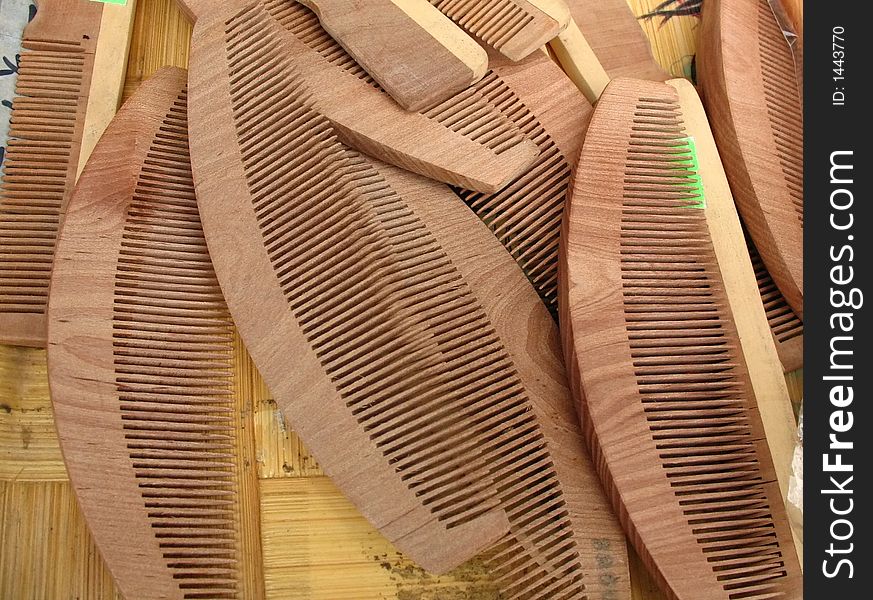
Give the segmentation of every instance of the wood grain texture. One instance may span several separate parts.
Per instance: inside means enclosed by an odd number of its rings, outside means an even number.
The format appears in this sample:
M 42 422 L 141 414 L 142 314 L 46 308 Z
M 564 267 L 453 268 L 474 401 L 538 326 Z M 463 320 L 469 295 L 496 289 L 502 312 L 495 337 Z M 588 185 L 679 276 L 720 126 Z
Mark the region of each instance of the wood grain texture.
M 269 0 L 264 4 L 250 0 L 226 7 L 227 17 L 257 6 L 264 14 L 262 26 L 271 30 L 271 43 L 282 49 L 273 54 L 293 60 L 318 109 L 331 123 L 344 143 L 379 159 L 437 180 L 477 191 L 494 192 L 522 173 L 536 158 L 536 148 L 471 87 L 421 114 L 404 110 L 376 86 L 374 81 L 323 29 L 310 11 L 292 0 Z M 208 40 L 194 36 L 192 48 L 203 43 L 224 45 L 220 37 Z M 277 82 L 259 82 L 265 92 Z M 256 63 L 249 65 L 235 63 L 235 68 L 255 67 Z M 189 2 L 188 7 L 194 13 L 201 8 Z M 200 68 L 192 61 L 192 73 Z
M 479 80 L 487 70 L 487 53 L 473 39 L 425 0 L 300 0 L 303 4 L 314 11 L 324 28 L 386 92 L 405 109 L 413 111 L 424 110 L 444 101 Z
M 589 128 L 564 229 L 562 257 L 561 324 L 572 388 L 582 407 L 586 436 L 629 537 L 669 598 L 769 598 L 776 594 L 801 598 L 801 576 L 784 507 L 756 403 L 759 383 L 748 371 L 747 332 L 737 319 L 735 298 L 729 297 L 719 264 L 725 249 L 701 202 L 697 169 L 683 121 L 688 111 L 676 90 L 668 84 L 622 79 L 611 82 L 598 105 Z M 762 308 L 759 304 L 759 341 L 770 343 Z M 702 181 L 704 191 L 716 186 L 709 177 Z
M 43 0 L 35 18 L 24 28 L 22 50 L 10 125 L 8 146 L 0 193 L 0 342 L 38 347 L 45 345 L 45 309 L 57 231 L 75 182 L 95 49 L 100 28 L 102 6 L 97 3 L 83 3 L 76 0 Z
M 768 0 L 742 0 L 731 2 L 713 0 L 704 4 L 698 72 L 707 109 L 737 204 L 750 235 L 768 271 L 789 305 L 799 318 L 803 320 L 803 114 L 802 85 L 797 72 L 799 65 Z
M 45 359 L 45 351 L 17 346 L 0 346 L 0 481 L 65 481 L 67 477 L 58 443 L 49 397 Z
M 769 314 L 762 302 L 763 298 L 755 294 L 761 290 L 744 239 L 742 227 L 705 111 L 695 88 L 685 80 L 672 80 L 668 83 L 676 89 L 681 107 L 685 132 L 694 139 L 698 162 L 698 173 L 705 186 L 706 205 L 703 210 L 725 294 L 741 346 L 747 370 L 783 500 L 787 499 L 795 441 L 796 419 L 784 378 L 779 376 L 783 369 L 773 339 Z M 802 563 L 802 536 L 795 535 L 795 547 Z
M 602 93 L 609 81 L 610 77 L 600 62 L 597 56 L 574 19 L 567 28 L 556 38 L 551 41 L 547 47 L 551 57 L 558 63 L 567 75 L 591 103 L 595 103 Z
M 94 51 L 94 61 L 83 127 L 81 147 L 77 172 L 78 177 L 98 140 L 119 108 L 122 98 L 128 52 L 133 31 L 133 19 L 135 14 L 136 0 L 129 0 L 123 5 L 105 4 L 101 16 L 100 31 Z
M 233 338 L 230 318 L 212 269 L 199 221 L 187 151 L 186 72 L 169 68 L 156 74 L 125 104 L 95 148 L 72 197 L 59 241 L 48 309 L 48 365 L 54 412 L 67 467 L 85 516 L 120 589 L 130 598 L 262 597 L 263 584 L 246 580 L 245 574 L 261 579 L 259 522 L 251 508 L 258 508 L 251 413 L 236 406 L 232 382 Z M 253 569 L 243 566 L 254 559 Z
M 435 6 L 458 24 L 511 60 L 519 61 L 542 47 L 564 30 L 570 22 L 570 12 L 564 0 L 428 0 Z
M 803 367 L 803 323 L 787 303 L 769 273 L 752 241 L 746 234 L 748 248 L 754 269 L 761 297 L 765 307 L 769 324 L 780 360 L 786 373 L 790 373 Z
M 480 593 L 489 599 L 487 588 L 468 585 L 460 593 L 443 577 L 429 576 L 400 558 L 388 576 L 396 586 L 385 586 L 386 567 L 372 558 L 348 549 L 363 537 L 380 548 L 388 544 L 361 516 L 352 518 L 331 510 L 318 517 L 311 511 L 312 502 L 305 500 L 281 505 L 268 516 L 264 511 L 265 532 L 274 531 L 270 521 L 278 519 L 277 529 L 290 537 L 285 545 L 279 537 L 264 560 L 269 589 L 268 597 L 288 597 L 282 594 L 298 593 L 298 597 L 341 598 L 343 594 L 361 600 L 380 598 L 407 600 L 458 599 Z M 33 544 L 29 553 L 41 556 L 54 552 L 51 563 L 9 560 L 2 563 L 0 581 L 13 586 L 9 597 L 27 597 L 23 586 L 36 590 L 37 597 L 52 597 L 39 591 L 61 576 L 64 589 L 80 589 L 79 598 L 93 600 L 111 597 L 89 582 L 102 564 L 92 544 L 74 552 L 54 551 L 52 547 L 65 548 L 66 538 L 60 536 L 61 529 L 41 525 L 49 514 L 56 514 L 47 494 L 38 494 L 19 499 L 32 519 L 17 521 L 19 528 L 3 530 L 2 548 L 16 548 L 21 539 Z M 186 66 L 191 34 L 190 21 L 181 13 L 174 0 L 139 0 L 124 93 L 128 96 L 162 64 Z M 264 477 L 281 476 L 307 478 L 322 473 L 292 427 L 276 420 L 276 403 L 265 390 L 248 355 L 235 361 L 235 377 L 248 379 L 244 388 L 256 390 L 257 458 Z M 659 20 L 641 22 L 660 63 L 675 75 L 687 74 L 695 43 L 697 18 L 676 18 L 661 27 Z M 44 351 L 4 347 L 0 353 L 0 362 L 10 375 L 0 382 L 0 400 L 9 404 L 21 382 L 44 380 L 42 385 L 31 384 L 34 401 L 49 407 L 45 378 Z M 645 568 L 631 552 L 632 600 L 662 600 L 666 597 L 654 585 Z M 318 495 L 318 502 L 349 508 L 349 502 L 328 481 Z M 787 375 L 793 400 L 800 399 L 802 376 L 802 372 Z M 87 529 L 79 512 L 73 512 L 62 521 L 76 526 L 87 539 Z M 659 0 L 630 0 L 637 15 L 653 8 Z M 352 569 L 362 593 L 349 592 L 350 581 L 341 575 Z M 305 527 L 311 543 L 292 546 L 301 539 L 293 537 L 297 527 Z M 10 443 L 20 443 L 21 430 L 15 430 Z M 262 481 L 262 500 L 267 496 L 269 480 Z M 17 517 L 8 510 L 3 515 L 11 520 Z M 476 560 L 470 568 L 475 571 L 482 563 Z M 80 563 L 92 565 L 86 570 L 79 570 Z M 324 536 L 330 543 L 319 543 Z
M 28 482 L 0 481 L 0 570 L 0 597 L 12 599 L 64 599 L 123 600 L 115 587 L 109 572 L 98 553 L 77 504 L 71 485 L 67 482 Z
M 483 194 L 455 188 L 456 194 L 480 217 L 520 266 L 550 311 L 556 316 L 557 298 L 558 244 L 565 201 L 570 191 L 570 182 L 591 113 L 591 106 L 554 63 L 543 54 L 537 53 L 520 62 L 512 62 L 495 54 L 491 60 L 492 70 L 478 85 L 482 93 L 538 147 L 539 153 L 537 160 L 526 173 L 495 194 Z
M 410 243 L 409 235 L 418 229 L 362 156 L 347 150 L 335 137 L 330 122 L 314 109 L 293 56 L 274 52 L 274 40 L 292 36 L 256 3 L 241 10 L 199 16 L 192 41 L 191 100 L 192 164 L 207 237 L 234 319 L 283 412 L 301 433 L 335 482 L 385 535 L 431 570 L 444 571 L 468 559 L 503 536 L 509 527 L 505 517 L 496 507 L 496 496 L 474 460 L 463 475 L 457 470 L 465 452 L 448 449 L 438 430 L 455 425 L 452 415 L 425 415 L 438 401 L 453 401 L 439 348 L 415 311 L 433 310 L 434 297 L 459 310 L 458 300 L 432 248 Z M 428 298 L 423 289 L 408 291 L 416 275 L 434 270 L 436 292 Z M 227 79 L 235 64 L 257 64 L 253 72 Z M 273 89 L 261 90 L 252 81 L 274 81 Z M 216 119 L 231 126 L 216 130 Z
M 208 242 L 238 327 L 280 407 L 333 480 L 387 537 L 430 571 L 446 570 L 497 541 L 487 520 L 495 507 L 508 514 L 511 531 L 492 563 L 509 598 L 535 590 L 543 597 L 562 587 L 575 596 L 604 585 L 620 591 L 627 583 L 621 538 L 604 505 L 592 470 L 585 471 L 580 437 L 572 435 L 572 408 L 566 400 L 553 323 L 528 281 L 487 228 L 446 188 L 354 153 L 339 143 L 326 119 L 307 103 L 308 93 L 292 62 L 278 60 L 250 76 L 265 79 L 279 78 L 271 69 L 281 67 L 286 88 L 269 96 L 286 100 L 267 107 L 245 82 L 223 81 L 215 73 L 229 71 L 223 61 L 246 60 L 234 47 L 250 20 L 266 18 L 255 6 L 230 18 L 203 16 L 196 22 L 193 59 L 213 68 L 191 73 L 191 122 L 195 179 Z M 228 36 L 231 43 L 211 58 L 199 56 L 198 34 Z M 263 143 L 274 129 L 295 132 L 282 143 Z M 209 125 L 217 118 L 236 124 L 229 136 Z M 609 556 L 608 568 L 598 561 L 598 553 Z M 323 182 L 312 181 L 311 173 L 323 174 Z M 603 577 L 582 578 L 607 569 Z M 547 521 L 551 527 L 533 536 Z
M 645 80 L 662 81 L 667 79 L 668 75 L 655 60 L 650 43 L 626 0 L 567 0 L 575 26 L 570 26 L 549 44 L 557 54 L 562 67 L 592 102 L 596 100 L 609 80 L 618 77 L 632 77 Z

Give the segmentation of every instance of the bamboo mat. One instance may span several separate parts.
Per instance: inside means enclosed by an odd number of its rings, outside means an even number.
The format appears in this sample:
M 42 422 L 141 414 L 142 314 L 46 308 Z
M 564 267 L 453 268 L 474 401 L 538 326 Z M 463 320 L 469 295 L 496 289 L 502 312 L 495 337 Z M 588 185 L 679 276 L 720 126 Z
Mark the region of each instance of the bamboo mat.
M 268 598 L 315 600 L 377 600 L 481 600 L 497 598 L 496 588 L 476 559 L 444 576 L 431 576 L 396 551 L 333 486 L 283 418 L 240 343 L 236 362 L 240 423 L 250 434 L 252 454 L 245 463 L 256 470 L 256 485 L 246 493 L 260 538 L 245 541 L 253 553 L 261 546 L 263 578 L 251 573 L 246 587 L 252 596 L 264 590 Z M 0 585 L 0 599 L 110 599 L 118 597 L 79 512 L 63 466 L 51 416 L 44 351 L 0 346 Z M 191 27 L 172 0 L 138 0 L 124 92 L 127 98 L 141 82 L 163 65 L 186 66 Z M 658 20 L 642 24 L 653 43 L 656 57 L 674 76 L 690 75 L 698 22 L 692 17 L 681 17 L 661 25 Z M 663 598 L 635 556 L 631 560 L 634 600 L 659 600 Z M 792 397 L 798 401 L 802 390 L 802 371 L 787 377 Z M 628 0 L 636 15 L 652 10 L 660 0 Z

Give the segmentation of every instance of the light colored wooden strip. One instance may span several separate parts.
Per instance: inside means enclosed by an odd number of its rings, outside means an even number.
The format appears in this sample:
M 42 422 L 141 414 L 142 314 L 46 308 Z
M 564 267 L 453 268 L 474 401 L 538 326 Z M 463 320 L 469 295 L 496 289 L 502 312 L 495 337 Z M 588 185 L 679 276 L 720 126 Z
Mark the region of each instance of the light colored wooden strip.
M 61 482 L 0 482 L 0 572 L 0 597 L 11 599 L 60 599 L 75 598 L 81 600 L 121 600 L 99 555 L 76 503 L 70 484 Z
M 67 480 L 52 416 L 51 404 L 49 400 L 45 356 L 45 350 L 10 346 L 0 346 L 0 480 L 9 481 L 63 481 Z
M 108 125 L 120 105 L 125 78 L 127 59 L 133 28 L 136 0 L 129 0 L 125 5 L 105 4 L 103 8 L 99 35 L 96 47 L 88 103 L 86 110 L 77 173 L 78 177 L 99 138 Z
M 568 76 L 591 103 L 595 103 L 609 81 L 609 77 L 597 58 L 575 21 L 571 20 L 567 28 L 556 38 L 550 42 L 549 46 L 557 57 L 557 61 Z
M 483 567 L 474 560 L 443 576 L 431 576 L 404 557 L 362 517 L 325 476 L 262 480 L 261 511 L 267 593 L 269 598 L 320 600 L 404 599 L 454 598 L 497 599 L 497 591 Z
M 710 234 L 742 347 L 751 383 L 753 387 L 783 499 L 787 499 L 788 487 L 795 442 L 796 423 L 782 368 L 768 324 L 736 208 L 703 107 L 693 86 L 684 79 L 668 81 L 679 93 L 686 130 L 695 139 L 706 201 L 705 211 Z M 795 534 L 795 545 L 802 563 L 802 536 Z
M 240 454 L 237 458 L 238 470 L 237 475 L 239 495 L 239 509 L 237 513 L 242 560 L 239 592 L 241 598 L 258 599 L 265 597 L 262 545 L 260 522 L 260 495 L 255 428 L 256 395 L 261 391 L 252 375 L 252 365 L 247 352 L 238 334 L 234 334 L 234 357 L 235 387 L 234 391 L 235 407 L 234 420 L 236 444 Z

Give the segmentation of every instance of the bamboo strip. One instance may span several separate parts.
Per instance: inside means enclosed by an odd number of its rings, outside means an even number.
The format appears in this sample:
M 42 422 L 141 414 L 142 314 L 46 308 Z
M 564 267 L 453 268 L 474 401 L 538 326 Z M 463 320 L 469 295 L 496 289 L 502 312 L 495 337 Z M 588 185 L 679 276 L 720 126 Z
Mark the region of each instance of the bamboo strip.
M 384 598 L 419 600 L 442 598 L 478 600 L 497 599 L 497 591 L 483 566 L 474 560 L 443 576 L 432 576 L 401 555 L 390 543 L 368 524 L 349 501 L 344 498 L 326 477 L 299 477 L 262 480 L 261 509 L 267 592 L 269 598 L 312 600 L 354 600 Z
M 691 66 L 696 50 L 697 31 L 699 23 L 697 17 L 675 17 L 664 23 L 660 18 L 648 20 L 640 20 L 640 24 L 652 43 L 653 54 L 660 65 L 675 77 L 691 78 Z M 634 14 L 638 16 L 652 12 L 663 0 L 627 0 Z
M 240 532 L 242 565 L 240 597 L 255 600 L 265 597 L 261 530 L 260 525 L 260 491 L 259 487 L 254 413 L 257 396 L 263 385 L 257 386 L 257 382 L 260 378 L 254 370 L 245 348 L 238 334 L 234 334 L 234 339 L 235 425 L 236 447 L 240 449 L 240 454 L 237 458 L 238 471 L 237 475 L 239 495 L 238 528 Z
M 53 420 L 48 391 L 45 356 L 45 350 L 0 345 L 0 481 L 64 481 L 68 479 L 63 463 Z
M 0 598 L 13 599 L 41 599 L 120 600 L 108 571 L 99 555 L 79 510 L 70 484 L 62 482 L 0 482 L 0 594 Z

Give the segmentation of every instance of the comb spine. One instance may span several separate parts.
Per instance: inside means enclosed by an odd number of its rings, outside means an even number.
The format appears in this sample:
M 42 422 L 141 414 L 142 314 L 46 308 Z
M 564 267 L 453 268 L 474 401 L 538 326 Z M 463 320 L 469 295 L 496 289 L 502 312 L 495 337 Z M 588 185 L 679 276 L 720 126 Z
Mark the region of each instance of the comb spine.
M 45 314 L 50 271 L 57 233 L 76 178 L 87 100 L 94 60 L 94 50 L 102 9 L 100 5 L 81 6 L 71 0 L 56 0 L 45 4 L 24 30 L 22 40 L 23 49 L 10 122 L 9 140 L 0 187 L 0 333 L 0 342 L 41 348 L 45 343 Z
M 163 564 L 163 557 L 149 525 L 141 516 L 142 502 L 129 457 L 117 449 L 128 447 L 121 421 L 114 417 L 117 403 L 112 346 L 102 342 L 112 338 L 112 297 L 101 297 L 97 289 L 112 289 L 116 263 L 104 249 L 120 247 L 128 203 L 132 195 L 137 169 L 150 143 L 135 144 L 126 131 L 128 118 L 137 123 L 143 118 L 155 129 L 159 124 L 147 117 L 171 104 L 178 93 L 178 87 L 158 85 L 152 98 L 154 104 L 139 107 L 134 103 L 125 106 L 106 131 L 107 139 L 122 140 L 96 147 L 77 194 L 84 200 L 72 208 L 70 218 L 76 221 L 93 219 L 94 227 L 85 232 L 69 226 L 62 237 L 56 268 L 58 274 L 48 303 L 48 363 L 50 387 L 57 428 L 65 455 L 94 456 L 94 462 L 65 461 L 80 505 L 97 543 L 123 594 L 140 598 L 181 598 L 173 578 L 162 576 L 131 580 L 124 575 L 146 564 Z M 80 383 L 79 365 L 85 360 L 98 382 Z M 109 471 L 119 483 L 113 495 L 104 491 L 105 478 L 94 476 Z M 103 172 L 122 174 L 103 180 Z M 115 183 L 108 191 L 104 185 L 107 180 Z M 129 543 L 132 538 L 144 542 L 135 546 Z M 148 140 L 152 131 L 139 131 Z

